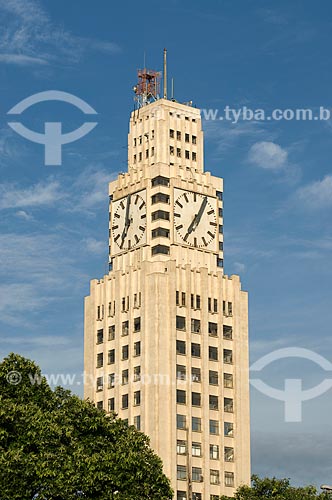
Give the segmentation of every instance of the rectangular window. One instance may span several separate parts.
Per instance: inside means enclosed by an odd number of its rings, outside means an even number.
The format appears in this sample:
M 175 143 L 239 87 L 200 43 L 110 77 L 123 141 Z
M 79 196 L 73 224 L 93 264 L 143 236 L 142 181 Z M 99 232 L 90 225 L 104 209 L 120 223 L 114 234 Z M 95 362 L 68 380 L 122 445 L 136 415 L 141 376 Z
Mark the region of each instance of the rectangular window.
M 234 409 L 233 403 L 233 399 L 229 398 L 224 398 L 224 411 L 229 413 L 233 413 Z
M 108 375 L 108 389 L 110 389 L 115 387 L 115 373 L 113 373 Z
M 127 336 L 129 333 L 129 321 L 126 321 L 122 322 L 122 336 Z
M 176 393 L 176 400 L 178 404 L 186 404 L 186 392 L 182 390 L 177 390 Z
M 122 395 L 122 409 L 127 409 L 128 407 L 128 394 L 124 394 L 126 395 Z
M 218 373 L 219 372 L 210 370 L 209 373 L 209 384 L 212 385 L 218 385 Z
M 174 130 L 172 129 L 170 129 L 170 138 L 174 138 Z
M 139 341 L 140 342 L 135 342 L 134 345 L 134 356 L 140 356 L 141 354 L 141 342 Z
M 210 484 L 220 485 L 220 478 L 219 471 L 217 470 L 210 470 Z
M 177 454 L 181 455 L 185 455 L 186 453 L 186 441 L 184 440 L 177 440 Z
M 224 209 L 220 208 L 218 210 L 218 215 L 221 219 L 223 216 L 223 210 Z
M 134 141 L 134 147 L 136 147 L 137 141 L 137 140 L 135 137 L 133 141 Z
M 170 146 L 170 155 L 174 155 L 174 146 Z
M 223 243 L 222 241 L 219 241 L 219 251 L 222 252 L 224 248 Z
M 202 494 L 198 492 L 193 492 L 192 495 L 192 500 L 202 500 Z M 203 480 L 203 475 L 202 478 L 201 480 Z
M 178 489 L 177 493 L 176 500 L 187 500 L 187 495 L 185 491 L 179 491 Z
M 127 385 L 129 380 L 129 373 L 128 369 L 122 371 L 122 385 Z
M 185 133 L 185 142 L 188 143 L 189 143 L 190 139 L 190 135 L 187 133 Z
M 218 410 L 218 396 L 214 395 L 209 395 L 209 409 L 212 410 Z
M 169 204 L 170 200 L 170 198 L 168 194 L 162 193 L 157 193 L 151 197 L 151 200 L 152 204 L 160 203 L 164 203 Z
M 141 368 L 140 366 L 136 366 L 135 368 L 134 366 L 134 379 L 133 377 L 134 382 L 140 381 L 141 379 Z
M 201 443 L 193 442 L 192 445 L 192 456 L 201 457 L 202 455 Z
M 223 225 L 219 224 L 219 234 L 223 234 Z
M 213 307 L 213 312 L 216 313 L 218 312 L 218 301 L 219 300 L 215 299 L 213 301 L 214 306 Z
M 197 137 L 194 135 L 192 135 L 192 143 L 195 144 L 197 143 Z
M 177 414 L 176 418 L 177 424 L 177 429 L 185 429 L 186 427 L 186 416 L 184 415 Z
M 127 360 L 129 356 L 129 347 L 128 345 L 124 345 L 123 347 L 122 345 L 122 360 Z
M 139 391 L 135 391 L 134 394 L 134 404 L 135 406 L 139 406 L 141 403 L 141 392 Z
M 141 318 L 139 317 L 135 318 L 134 319 L 134 332 L 139 332 L 141 329 Z
M 199 432 L 201 432 L 201 418 L 197 417 L 192 417 L 192 431 Z
M 209 360 L 214 361 L 218 361 L 218 349 L 217 347 L 209 346 Z
M 176 340 L 176 350 L 177 354 L 185 355 L 186 353 L 186 345 L 185 341 Z
M 177 131 L 177 140 L 181 140 L 181 131 Z
M 139 161 L 142 161 L 142 152 L 139 152 Z
M 233 437 L 234 435 L 234 424 L 230 422 L 224 422 L 224 436 L 227 437 Z
M 145 158 L 148 158 L 149 156 L 149 149 L 146 149 L 145 154 Z
M 180 305 L 179 298 L 179 291 L 176 291 L 176 305 L 179 306 Z
M 185 150 L 185 157 L 186 159 L 190 159 L 190 152 L 187 150 Z
M 213 322 L 209 322 L 208 325 L 208 332 L 210 336 L 214 336 L 214 337 L 218 336 L 218 324 Z
M 226 301 L 223 301 L 223 315 L 226 316 L 227 315 L 226 312 Z
M 232 302 L 228 302 L 228 315 L 231 316 L 233 315 L 232 304 Z
M 176 329 L 179 330 L 185 330 L 186 328 L 186 321 L 185 317 L 180 316 L 176 316 Z
M 98 401 L 96 405 L 96 406 L 98 410 L 102 410 L 103 408 L 103 401 Z
M 232 472 L 225 472 L 225 486 L 228 487 L 234 487 L 234 473 Z
M 222 201 L 223 199 L 223 193 L 220 191 L 216 191 L 216 195 L 219 201 Z
M 169 238 L 169 230 L 161 227 L 159 227 L 157 228 L 152 230 L 152 238 L 161 237 Z
M 210 496 L 210 500 L 218 500 L 221 498 L 217 495 L 211 494 Z
M 176 376 L 177 380 L 186 380 L 186 367 L 183 365 L 176 365 Z
M 110 341 L 115 339 L 115 325 L 111 325 L 110 327 L 109 325 L 108 332 L 108 340 Z
M 200 368 L 192 367 L 191 372 L 192 382 L 201 382 L 201 370 Z
M 208 312 L 212 312 L 212 300 L 209 296 L 208 301 Z
M 158 176 L 152 179 L 152 187 L 159 186 L 157 185 L 168 186 L 170 185 L 170 179 L 166 177 L 160 176 Z
M 97 353 L 97 363 L 96 367 L 99 368 L 101 368 L 103 365 L 103 353 L 99 353 L 98 355 Z
M 187 476 L 187 473 L 186 466 L 181 465 L 177 465 L 177 479 L 180 480 L 186 480 Z
M 224 373 L 224 377 L 223 375 L 224 381 L 224 388 L 228 388 L 232 389 L 233 387 L 233 374 L 228 373 Z
M 179 148 L 177 148 L 177 157 L 180 158 L 181 158 L 181 149 Z
M 98 391 L 102 391 L 103 389 L 103 377 L 98 377 L 96 381 L 96 390 Z
M 198 335 L 201 331 L 201 325 L 200 320 L 196 319 L 191 319 L 191 332 L 194 333 L 198 333 Z
M 201 300 L 200 295 L 196 295 L 196 309 L 200 309 L 201 307 Z
M 210 420 L 209 423 L 209 430 L 211 435 L 218 435 L 219 433 L 219 421 L 215 420 Z
M 197 156 L 196 152 L 192 152 L 192 161 L 197 161 Z
M 168 220 L 170 219 L 170 215 L 169 212 L 161 210 L 156 210 L 158 211 L 152 212 L 152 221 L 159 220 L 159 219 L 164 220 Z
M 217 460 L 219 460 L 219 446 L 215 444 L 210 444 L 210 459 Z
M 234 448 L 230 447 L 225 447 L 224 450 L 224 458 L 225 462 L 233 462 L 234 460 Z
M 123 297 L 121 302 L 122 304 L 122 312 L 125 312 L 126 310 L 126 301 L 125 297 Z
M 233 362 L 233 354 L 232 350 L 226 349 L 224 349 L 223 352 L 223 359 L 225 364 L 232 364 Z
M 202 482 L 202 469 L 198 467 L 192 467 L 192 481 L 195 482 Z
M 191 307 L 193 310 L 194 306 L 194 294 L 191 294 Z
M 167 255 L 170 253 L 170 248 L 169 246 L 161 245 L 157 245 L 153 247 L 152 248 L 152 255 L 162 254 Z
M 108 401 L 108 412 L 111 412 L 115 410 L 115 399 L 113 398 L 109 398 Z
M 154 153 L 155 149 L 153 145 L 151 148 L 151 156 L 154 156 Z
M 97 331 L 97 344 L 99 344 L 103 343 L 103 329 L 101 329 Z
M 196 392 L 192 392 L 192 406 L 195 406 L 200 407 L 201 405 L 201 394 Z
M 113 349 L 108 351 L 108 364 L 114 364 L 115 362 L 115 349 Z
M 134 154 L 133 159 L 133 163 L 136 164 L 137 160 L 137 156 L 138 155 Z
M 194 343 L 192 343 L 191 346 L 191 353 L 192 357 L 200 357 L 201 355 L 200 344 Z
M 134 417 L 134 425 L 136 428 L 136 429 L 140 431 L 141 429 L 141 416 L 139 415 L 135 416 Z
M 184 306 L 186 305 L 186 296 L 185 292 L 182 292 L 181 297 L 181 305 Z

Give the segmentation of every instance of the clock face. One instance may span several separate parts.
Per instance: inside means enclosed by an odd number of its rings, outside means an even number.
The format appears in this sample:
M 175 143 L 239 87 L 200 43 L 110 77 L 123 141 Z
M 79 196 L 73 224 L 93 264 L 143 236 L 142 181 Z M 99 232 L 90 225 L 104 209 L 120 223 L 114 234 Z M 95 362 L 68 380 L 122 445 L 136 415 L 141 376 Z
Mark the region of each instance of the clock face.
M 112 231 L 113 249 L 113 254 L 132 249 L 141 244 L 146 243 L 146 194 L 145 190 L 140 192 L 132 194 L 113 203 L 112 214 L 113 212 L 111 231 Z
M 186 244 L 195 247 L 216 251 L 217 220 L 216 211 L 216 202 L 214 198 L 192 192 L 175 189 L 174 217 L 174 222 L 176 233 L 176 238 L 179 243 Z

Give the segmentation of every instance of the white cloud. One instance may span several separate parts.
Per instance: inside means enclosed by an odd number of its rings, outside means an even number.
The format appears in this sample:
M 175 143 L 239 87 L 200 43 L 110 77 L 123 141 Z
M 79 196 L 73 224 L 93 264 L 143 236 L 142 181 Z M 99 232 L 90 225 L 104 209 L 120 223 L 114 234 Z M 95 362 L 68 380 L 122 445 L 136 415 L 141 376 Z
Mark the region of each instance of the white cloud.
M 34 220 L 34 217 L 23 210 L 20 210 L 15 213 L 16 217 L 20 218 L 26 221 L 30 221 Z
M 271 170 L 278 170 L 282 169 L 286 167 L 288 163 L 288 155 L 287 151 L 277 144 L 273 142 L 267 141 L 256 142 L 256 143 L 252 145 L 249 151 L 248 158 L 250 162 L 264 169 Z
M 46 60 L 41 58 L 18 54 L 0 54 L 0 62 L 3 62 L 9 64 L 13 64 L 21 66 L 42 65 L 47 65 L 48 63 Z
M 55 181 L 52 181 L 48 183 L 39 183 L 26 188 L 20 188 L 13 184 L 5 184 L 7 183 L 0 184 L 0 209 L 16 208 L 38 206 L 52 205 L 53 204 L 64 196 L 59 187 L 59 183 Z
M 321 180 L 315 181 L 303 187 L 299 188 L 295 194 L 295 201 L 299 204 L 304 208 L 317 209 L 321 209 L 328 208 L 332 207 L 332 175 L 327 175 Z
M 233 266 L 234 268 L 237 273 L 241 273 L 245 272 L 246 268 L 245 264 L 240 262 L 234 262 Z
M 86 248 L 88 252 L 90 252 L 94 254 L 101 254 L 105 253 L 106 245 L 105 241 L 99 241 L 93 238 L 87 238 L 85 241 Z
M 263 123 L 258 121 L 238 122 L 239 123 L 234 124 L 229 121 L 221 121 L 205 120 L 204 123 L 205 137 L 209 140 L 213 140 L 217 145 L 218 152 L 222 152 L 234 146 L 239 141 L 244 138 L 250 139 L 250 138 L 254 139 L 265 138 L 268 132 L 263 127 Z

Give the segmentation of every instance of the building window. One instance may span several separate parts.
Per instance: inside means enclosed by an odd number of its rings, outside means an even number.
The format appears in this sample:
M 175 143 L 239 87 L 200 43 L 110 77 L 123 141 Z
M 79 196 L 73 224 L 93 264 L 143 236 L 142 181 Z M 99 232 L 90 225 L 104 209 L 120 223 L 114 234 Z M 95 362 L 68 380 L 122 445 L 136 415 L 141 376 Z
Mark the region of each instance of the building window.
M 177 465 L 177 479 L 180 480 L 186 480 L 187 476 L 187 473 L 186 466 L 181 465 Z
M 186 328 L 186 321 L 185 317 L 180 316 L 176 316 L 176 329 L 179 330 L 185 330 Z
M 220 478 L 219 471 L 217 470 L 210 470 L 210 484 L 220 485 Z
M 185 150 L 185 157 L 186 159 L 190 159 L 190 152 L 187 150 Z
M 140 134 L 139 139 L 139 143 L 141 146 L 142 142 L 142 137 Z
M 223 209 L 222 208 L 218 208 L 218 215 L 221 219 L 223 216 Z
M 210 370 L 209 373 L 209 384 L 212 385 L 218 385 L 218 373 L 219 372 Z
M 177 429 L 185 429 L 186 427 L 186 416 L 184 415 L 177 414 L 176 419 L 177 425 Z
M 127 336 L 129 332 L 129 321 L 126 321 L 122 322 L 122 336 Z
M 217 495 L 211 494 L 210 496 L 210 500 L 218 500 L 221 498 Z
M 191 372 L 192 382 L 201 382 L 201 372 L 200 368 L 192 367 Z
M 142 161 L 142 152 L 139 152 L 139 161 Z
M 192 445 L 192 456 L 200 457 L 202 456 L 201 443 L 193 442 Z
M 122 360 L 127 360 L 129 357 L 129 347 L 128 345 L 124 345 L 123 347 L 122 345 Z
M 194 343 L 192 343 L 191 346 L 191 353 L 192 357 L 200 357 L 201 355 L 200 344 Z
M 122 312 L 125 312 L 126 310 L 126 301 L 125 297 L 122 297 L 122 302 L 121 300 L 122 306 Z
M 155 228 L 157 229 L 152 230 L 152 238 L 161 237 L 169 238 L 169 230 L 161 227 Z
M 194 135 L 192 135 L 192 144 L 196 144 L 197 142 L 197 137 Z
M 209 346 L 209 360 L 214 361 L 218 361 L 218 349 L 217 347 Z
M 135 318 L 134 319 L 134 332 L 139 332 L 141 329 L 141 318 L 139 317 Z
M 97 368 L 101 368 L 103 365 L 103 353 L 99 353 L 98 355 L 97 353 L 97 362 L 96 366 Z
M 99 344 L 103 343 L 103 329 L 101 329 L 97 331 L 97 344 Z
M 223 199 L 223 193 L 220 191 L 216 191 L 216 195 L 218 199 L 218 200 L 222 201 Z
M 169 133 L 170 131 L 170 138 L 174 138 L 174 130 L 172 129 L 170 129 Z
M 151 147 L 151 156 L 154 156 L 154 152 L 155 148 L 153 147 Z
M 184 440 L 177 440 L 177 454 L 181 455 L 185 455 L 186 453 L 186 441 Z
M 180 305 L 179 300 L 179 291 L 176 291 L 176 305 L 179 306 Z
M 186 305 L 186 296 L 185 292 L 182 292 L 181 295 L 181 305 L 184 306 Z
M 186 367 L 183 365 L 176 365 L 176 376 L 177 380 L 186 380 Z
M 149 156 L 149 149 L 146 149 L 145 154 L 145 155 L 146 160 Z
M 108 401 L 108 412 L 111 412 L 115 410 L 115 399 L 113 398 L 109 398 Z
M 141 342 L 139 341 L 134 343 L 134 356 L 140 356 L 141 354 Z
M 208 312 L 212 312 L 212 300 L 209 296 L 208 301 Z
M 191 319 L 191 332 L 194 333 L 200 333 L 201 331 L 201 325 L 200 320 L 196 319 Z
M 190 142 L 190 135 L 187 133 L 185 133 L 185 142 L 188 143 Z
M 212 410 L 218 410 L 218 396 L 214 395 L 209 395 L 209 409 Z
M 113 373 L 108 375 L 108 389 L 110 389 L 115 387 L 115 373 Z
M 113 349 L 108 351 L 108 364 L 114 364 L 115 362 L 115 349 Z
M 141 380 L 141 368 L 140 366 L 136 366 L 135 368 L 134 366 L 134 376 L 133 381 L 136 382 Z
M 133 139 L 134 145 L 134 147 L 136 147 L 137 141 L 137 139 L 135 138 Z
M 232 308 L 232 302 L 228 302 L 228 315 L 231 316 L 233 315 Z
M 179 491 L 178 489 L 177 494 L 176 500 L 187 500 L 187 495 L 185 491 Z
M 160 203 L 164 203 L 169 204 L 170 200 L 170 198 L 168 194 L 162 193 L 157 193 L 151 197 L 151 200 L 152 204 Z
M 225 472 L 225 486 L 230 487 L 234 487 L 234 473 L 232 472 Z
M 126 395 L 122 395 L 122 409 L 127 409 L 128 407 L 128 394 L 124 394 Z
M 161 245 L 157 245 L 153 247 L 152 248 L 152 255 L 162 254 L 167 255 L 169 255 L 170 251 L 170 247 L 169 246 Z
M 229 398 L 224 398 L 224 411 L 229 413 L 233 413 L 234 410 L 233 399 Z
M 141 292 L 137 293 L 139 294 L 135 293 L 134 296 L 134 308 L 139 308 L 141 305 Z
M 196 152 L 192 152 L 192 161 L 196 161 L 197 160 L 197 156 Z
M 141 403 L 141 392 L 139 391 L 135 391 L 134 394 L 134 404 L 135 406 L 139 406 Z
M 176 393 L 176 400 L 178 404 L 186 404 L 186 392 L 182 390 L 177 390 Z
M 202 500 L 202 494 L 198 492 L 193 492 L 192 495 L 192 500 Z M 203 476 L 202 477 L 203 479 Z
M 177 131 L 177 140 L 179 140 L 180 142 L 181 138 L 181 131 Z
M 225 447 L 224 450 L 224 458 L 225 462 L 233 462 L 234 460 L 234 448 L 230 447 Z
M 223 242 L 221 241 L 219 241 L 219 251 L 222 252 L 224 248 L 223 246 Z
M 219 300 L 215 299 L 213 301 L 213 312 L 216 313 L 218 312 L 218 301 Z
M 102 391 L 103 389 L 103 377 L 98 377 L 96 381 L 96 390 L 98 391 Z
M 232 364 L 233 362 L 233 354 L 232 350 L 226 349 L 224 349 L 223 352 L 223 359 L 225 364 Z
M 140 431 L 141 429 L 141 416 L 139 415 L 135 416 L 134 417 L 134 425 L 136 428 L 136 429 Z
M 176 340 L 176 350 L 177 354 L 185 355 L 186 353 L 186 345 L 185 341 Z
M 127 385 L 129 380 L 129 373 L 128 369 L 122 371 L 122 385 Z
M 158 176 L 152 179 L 152 187 L 158 186 L 160 185 L 165 186 L 169 186 L 170 184 L 170 179 L 166 177 L 162 176 Z
M 214 444 L 210 444 L 210 459 L 215 460 L 219 460 L 219 445 Z
M 223 259 L 222 259 L 218 257 L 217 258 L 217 267 L 223 268 Z
M 200 295 L 196 295 L 196 309 L 200 309 L 201 307 L 201 300 Z
M 110 341 L 115 339 L 115 325 L 111 325 L 110 327 L 109 325 L 108 332 L 108 340 Z
M 215 420 L 210 420 L 209 423 L 209 431 L 211 435 L 218 435 L 219 433 L 219 421 Z
M 197 417 L 192 417 L 192 431 L 199 432 L 201 432 L 201 418 Z
M 136 164 L 137 160 L 137 156 L 138 155 L 134 154 L 133 159 L 133 163 Z
M 174 155 L 174 146 L 170 146 L 170 155 Z
M 219 224 L 219 234 L 223 234 L 223 225 Z
M 227 437 L 233 437 L 234 435 L 234 424 L 230 422 L 224 422 L 224 436 Z
M 96 408 L 99 410 L 103 410 L 103 401 L 98 401 L 96 405 Z
M 203 478 L 202 477 L 202 469 L 198 467 L 192 467 L 192 481 L 195 482 L 202 482 Z
M 209 322 L 208 325 L 208 332 L 210 336 L 214 336 L 214 337 L 218 336 L 218 327 L 217 323 L 211 322 Z
M 201 394 L 196 392 L 192 392 L 192 406 L 195 406 L 200 407 L 201 405 Z
M 177 148 L 177 157 L 180 158 L 181 158 L 181 149 L 179 148 Z
M 152 212 L 152 221 L 158 220 L 160 219 L 165 220 L 169 220 L 170 218 L 170 216 L 169 212 L 161 210 L 156 210 L 158 211 Z
M 224 374 L 223 378 L 224 380 L 224 388 L 228 388 L 232 389 L 233 387 L 233 374 L 225 373 Z
M 191 294 L 191 308 L 194 309 L 194 294 Z

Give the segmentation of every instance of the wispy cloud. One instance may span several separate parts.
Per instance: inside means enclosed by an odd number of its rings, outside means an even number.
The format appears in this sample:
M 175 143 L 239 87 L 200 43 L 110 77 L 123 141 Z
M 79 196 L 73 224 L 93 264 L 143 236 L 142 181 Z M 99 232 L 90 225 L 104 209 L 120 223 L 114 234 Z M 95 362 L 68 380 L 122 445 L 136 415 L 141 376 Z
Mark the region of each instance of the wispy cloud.
M 84 240 L 86 247 L 86 248 L 89 253 L 97 254 L 101 254 L 105 253 L 106 248 L 106 244 L 105 241 L 99 241 L 94 238 L 88 238 Z
M 255 165 L 264 169 L 271 170 L 273 171 L 282 169 L 286 167 L 288 163 L 288 154 L 286 150 L 282 148 L 279 144 L 269 141 L 260 141 L 252 145 L 249 151 L 248 156 L 249 161 Z
M 313 209 L 318 210 L 330 208 L 332 207 L 332 175 L 326 175 L 322 180 L 318 180 L 304 186 L 298 189 L 295 194 L 293 199 L 295 203 L 305 209 Z
M 264 128 L 262 122 L 251 120 L 253 121 L 242 122 L 238 122 L 234 124 L 229 121 L 205 121 L 204 123 L 205 137 L 209 140 L 211 140 L 216 143 L 218 152 L 223 152 L 235 146 L 240 141 L 244 139 L 249 140 L 262 140 L 268 138 L 270 139 L 274 136 Z
M 26 188 L 21 188 L 14 184 L 8 184 L 6 183 L 0 184 L 0 210 L 3 209 L 29 207 L 43 206 L 47 205 L 49 206 L 60 200 L 64 196 L 59 187 L 59 183 L 55 181 L 52 181 L 48 183 L 39 183 Z

